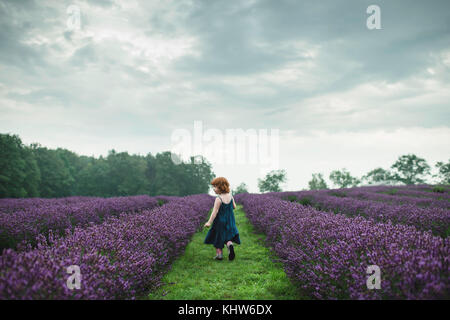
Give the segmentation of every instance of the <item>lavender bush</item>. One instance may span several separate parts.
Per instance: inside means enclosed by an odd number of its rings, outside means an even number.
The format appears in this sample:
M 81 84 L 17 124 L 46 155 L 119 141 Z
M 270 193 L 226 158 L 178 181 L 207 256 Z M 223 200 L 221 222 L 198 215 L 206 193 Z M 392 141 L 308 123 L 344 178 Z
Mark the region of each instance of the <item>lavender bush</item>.
M 445 195 L 450 193 L 450 185 L 441 184 L 435 185 L 423 184 L 419 184 L 417 185 L 409 185 L 404 187 L 408 190 L 422 191 L 431 192 L 436 192 L 436 189 L 441 189 Z
M 392 186 L 380 185 L 378 186 L 365 186 L 350 188 L 342 189 L 350 191 L 354 190 L 375 193 L 384 193 L 390 195 L 409 197 L 421 198 L 440 199 L 450 201 L 449 186 L 440 186 L 444 191 L 443 193 L 439 192 L 433 192 L 436 186 L 430 185 L 408 185 Z
M 287 200 L 297 200 L 304 204 L 309 204 L 322 211 L 328 211 L 345 214 L 349 216 L 361 216 L 379 222 L 389 222 L 414 226 L 420 230 L 431 231 L 436 235 L 447 237 L 450 231 L 450 210 L 445 208 L 426 208 L 418 207 L 413 203 L 407 203 L 399 205 L 369 200 L 362 200 L 351 198 L 347 198 L 347 189 L 340 189 L 338 190 L 325 190 L 309 191 L 269 193 L 267 194 Z
M 80 203 L 84 201 L 89 201 L 97 199 L 105 199 L 100 197 L 80 196 L 70 196 L 72 197 L 52 198 L 0 198 L 0 212 L 5 213 L 12 212 L 20 210 L 25 210 L 31 208 L 43 207 L 47 207 L 57 205 L 68 205 L 73 204 Z
M 51 232 L 48 241 L 41 235 L 37 248 L 19 252 L 8 248 L 0 258 L 0 299 L 133 299 L 158 287 L 163 274 L 170 266 L 171 261 L 183 251 L 191 236 L 199 229 L 214 201 L 213 197 L 203 194 L 174 199 L 163 206 L 131 215 L 125 214 L 107 219 L 104 223 L 83 228 L 76 227 L 74 231 L 69 233 L 64 237 L 54 237 Z M 66 272 L 67 266 L 79 265 L 81 273 L 81 288 L 72 290 L 67 289 L 66 281 L 69 276 Z
M 423 198 L 440 199 L 448 201 L 450 200 L 450 195 L 447 193 L 440 193 L 423 191 L 419 191 L 404 189 L 391 188 L 389 189 L 380 193 L 386 193 L 392 195 L 402 196 L 406 197 Z
M 284 264 L 286 272 L 302 293 L 320 299 L 449 299 L 449 274 L 450 240 L 434 236 L 429 232 L 421 232 L 411 226 L 380 223 L 360 217 L 351 218 L 344 215 L 321 212 L 312 207 L 282 200 L 270 195 L 240 194 L 235 196 L 237 202 L 243 205 L 249 219 L 257 229 L 267 235 L 266 241 Z M 368 275 L 366 272 L 369 265 L 378 265 L 381 270 L 381 289 L 368 290 L 366 283 Z
M 15 211 L 0 212 L 0 252 L 7 248 L 16 248 L 23 241 L 35 244 L 37 235 L 48 235 L 51 229 L 54 233 L 63 234 L 66 228 L 71 229 L 76 226 L 82 227 L 91 224 L 98 224 L 103 222 L 108 216 L 114 216 L 124 213 L 134 213 L 146 209 L 151 209 L 159 205 L 158 199 L 167 202 L 170 198 L 141 195 L 141 196 L 102 198 L 73 197 L 40 201 L 43 199 L 14 199 L 0 200 L 0 206 L 6 207 L 5 203 L 8 203 L 7 208 L 15 207 Z
M 388 203 L 393 204 L 406 204 L 421 207 L 435 208 L 450 209 L 450 201 L 446 200 L 439 200 L 428 198 L 419 197 L 419 198 L 397 195 L 392 195 L 380 193 L 375 193 L 371 192 L 361 191 L 356 188 L 354 189 L 346 189 L 345 192 L 346 197 L 361 199 L 366 200 L 379 201 Z

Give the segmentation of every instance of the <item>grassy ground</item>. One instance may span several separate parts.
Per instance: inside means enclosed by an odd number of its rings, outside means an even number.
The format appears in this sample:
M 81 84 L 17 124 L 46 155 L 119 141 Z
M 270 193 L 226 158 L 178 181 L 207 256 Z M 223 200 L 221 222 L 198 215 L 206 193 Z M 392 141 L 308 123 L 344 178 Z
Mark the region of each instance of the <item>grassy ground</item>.
M 187 245 L 185 253 L 173 263 L 172 268 L 163 278 L 164 285 L 155 292 L 150 294 L 147 299 L 157 300 L 188 299 L 240 299 L 244 300 L 253 299 L 262 299 L 271 300 L 280 299 L 289 300 L 302 298 L 287 277 L 280 262 L 272 263 L 270 250 L 263 245 L 264 235 L 255 232 L 252 226 L 245 216 L 241 206 L 235 209 L 235 218 L 241 241 L 241 245 L 235 243 L 235 252 L 236 256 L 233 261 L 228 261 L 228 248 L 223 249 L 224 260 L 220 261 L 212 259 L 216 254 L 214 246 L 202 243 L 209 229 L 205 228 L 194 235 L 192 241 Z

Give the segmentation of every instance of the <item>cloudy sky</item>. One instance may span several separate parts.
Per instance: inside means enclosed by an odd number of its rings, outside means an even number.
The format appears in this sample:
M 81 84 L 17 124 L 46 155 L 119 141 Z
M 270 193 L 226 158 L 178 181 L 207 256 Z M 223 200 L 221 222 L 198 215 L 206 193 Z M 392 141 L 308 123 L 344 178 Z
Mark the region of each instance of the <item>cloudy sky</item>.
M 0 132 L 18 134 L 26 144 L 37 142 L 50 148 L 63 147 L 84 155 L 106 155 L 110 149 L 140 154 L 155 153 L 174 148 L 174 132 L 185 132 L 193 143 L 183 143 L 203 153 L 220 145 L 218 137 L 227 138 L 227 130 L 256 131 L 263 142 L 259 129 L 267 131 L 273 143 L 267 144 L 272 166 L 287 170 L 286 190 L 306 189 L 312 173 L 323 173 L 327 178 L 331 170 L 345 168 L 358 177 L 377 167 L 389 168 L 401 154 L 413 153 L 427 160 L 430 165 L 450 159 L 450 1 L 384 1 L 344 0 L 338 1 L 224 0 L 220 1 L 206 0 L 123 1 L 113 0 L 79 1 L 44 1 L 0 0 Z M 252 192 L 257 192 L 257 181 L 268 169 L 262 162 L 262 147 L 260 141 L 256 163 L 250 162 L 251 144 L 244 150 L 248 155 L 243 162 L 220 163 L 220 157 L 212 158 L 215 175 L 228 177 L 233 187 L 245 181 Z M 373 4 L 379 5 L 381 29 L 369 29 L 367 8 Z M 193 127 L 196 121 L 203 127 L 199 138 Z

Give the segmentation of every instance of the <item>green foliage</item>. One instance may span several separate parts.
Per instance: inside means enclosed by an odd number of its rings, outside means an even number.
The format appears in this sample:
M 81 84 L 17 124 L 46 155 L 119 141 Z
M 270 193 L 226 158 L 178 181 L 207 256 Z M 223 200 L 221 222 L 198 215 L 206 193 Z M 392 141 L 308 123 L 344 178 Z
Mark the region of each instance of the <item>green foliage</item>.
M 398 193 L 398 189 L 397 189 L 393 188 L 395 189 L 390 189 L 384 192 L 381 193 L 385 193 L 391 195 L 396 195 Z
M 346 197 L 346 193 L 337 191 L 330 191 L 329 194 L 333 196 L 340 197 Z
M 281 192 L 282 190 L 280 186 L 280 184 L 286 182 L 286 173 L 284 169 L 280 170 L 273 170 L 266 174 L 265 178 L 263 179 L 258 179 L 258 187 L 260 192 Z
M 395 183 L 395 180 L 391 172 L 380 167 L 379 167 L 375 169 L 374 169 L 362 177 L 361 180 L 365 182 L 370 185 L 376 184 L 378 185 L 382 184 L 385 185 L 393 183 Z
M 35 160 L 32 153 L 22 143 L 21 139 L 16 135 L 0 134 L 0 197 L 30 197 L 37 196 L 37 192 L 40 181 L 40 176 L 36 161 Z
M 49 149 L 42 147 L 38 144 L 32 144 L 31 149 L 38 165 L 41 177 L 39 187 L 39 192 L 41 197 L 64 197 L 73 195 L 72 190 L 75 179 L 70 174 L 69 170 L 64 161 L 59 155 L 58 151 Z
M 287 195 L 287 200 L 291 202 L 294 202 L 298 200 L 298 198 L 294 195 L 289 195 L 288 197 Z
M 438 174 L 432 176 L 435 177 L 436 177 L 440 179 L 440 183 L 443 184 L 449 185 L 450 183 L 450 158 L 449 161 L 446 163 L 441 162 L 437 162 L 435 166 L 438 170 Z
M 140 194 L 145 194 L 149 188 L 149 181 L 145 179 L 146 164 L 142 157 L 137 155 L 130 155 L 126 152 L 116 153 L 114 149 L 109 152 L 109 153 L 106 159 L 108 166 L 108 188 L 109 194 L 113 194 L 121 196 L 126 196 Z
M 312 206 L 313 204 L 313 202 L 311 198 L 307 197 L 302 197 L 304 198 L 301 198 L 298 202 L 303 205 L 308 206 Z
M 248 188 L 247 186 L 244 182 L 242 183 L 234 190 L 232 192 L 233 195 L 241 193 L 248 193 Z
M 151 189 L 151 195 L 185 196 L 191 194 L 207 193 L 210 186 L 210 182 L 214 176 L 210 163 L 203 157 L 199 156 L 195 157 L 191 157 L 189 161 L 176 164 L 172 161 L 172 157 L 170 151 L 157 154 L 155 158 L 149 155 L 147 169 L 147 176 L 153 181 Z
M 424 159 L 420 158 L 413 154 L 401 155 L 396 162 L 391 167 L 392 171 L 381 168 L 377 168 L 371 171 L 362 177 L 362 180 L 368 184 L 387 185 L 393 185 L 404 184 L 409 185 L 426 183 L 425 177 L 430 174 L 430 167 Z M 438 170 L 437 174 L 431 176 L 439 179 L 441 184 L 447 185 L 450 184 L 450 159 L 448 163 L 438 162 L 434 165 Z
M 393 180 L 403 183 L 407 185 L 420 184 L 425 183 L 424 176 L 430 173 L 430 167 L 427 163 L 425 159 L 420 158 L 413 154 L 401 155 L 396 162 L 390 167 L 393 169 Z
M 335 170 L 331 172 L 329 178 L 337 187 L 341 188 L 356 187 L 361 181 L 355 177 L 352 177 L 348 171 L 344 168 L 341 169 L 343 170 Z
M 90 195 L 95 196 L 106 197 L 111 196 L 110 188 L 109 183 L 109 165 L 107 161 L 104 157 L 100 156 L 99 159 L 90 158 L 89 160 L 85 165 L 80 171 L 78 177 L 79 177 L 78 184 L 79 195 L 87 196 Z
M 444 187 L 439 186 L 435 186 L 434 188 L 433 186 L 432 192 L 442 193 L 446 192 L 445 191 Z
M 39 197 L 39 187 L 41 179 L 41 173 L 37 162 L 31 149 L 27 147 L 22 149 L 22 157 L 25 162 L 25 166 L 24 171 L 25 176 L 22 184 L 27 193 L 26 197 Z
M 39 143 L 34 143 L 29 146 L 24 146 L 17 135 L 0 134 L 0 197 L 62 197 L 75 195 L 104 197 L 138 195 L 138 194 L 183 196 L 191 194 L 207 193 L 210 187 L 209 183 L 214 176 L 211 166 L 203 157 L 192 158 L 187 162 L 176 164 L 172 161 L 170 152 L 157 153 L 155 157 L 149 153 L 147 156 L 131 155 L 126 152 L 117 153 L 114 149 L 109 152 L 107 157 L 100 156 L 99 158 L 78 155 L 71 151 L 60 148 L 54 150 L 43 147 Z
M 313 180 L 309 181 L 309 189 L 312 190 L 317 190 L 326 189 L 328 188 L 326 183 L 323 177 L 322 173 L 313 174 L 315 173 L 312 174 L 312 179 Z

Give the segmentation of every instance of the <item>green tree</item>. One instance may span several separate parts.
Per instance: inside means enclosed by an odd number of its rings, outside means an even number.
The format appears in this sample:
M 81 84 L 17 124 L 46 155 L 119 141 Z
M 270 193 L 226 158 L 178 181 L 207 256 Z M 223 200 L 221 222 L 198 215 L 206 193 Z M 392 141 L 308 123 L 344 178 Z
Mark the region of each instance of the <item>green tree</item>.
M 212 170 L 212 165 L 208 162 L 206 158 L 202 156 L 198 156 L 194 157 L 190 157 L 190 162 L 186 164 L 186 168 L 185 171 L 189 180 L 187 184 L 187 190 L 185 191 L 185 195 L 192 194 L 208 193 L 210 187 L 210 183 L 214 177 L 214 174 Z
M 17 135 L 0 134 L 0 197 L 59 197 L 75 195 L 97 196 L 106 197 L 136 195 L 140 194 L 185 196 L 190 194 L 207 193 L 210 187 L 210 182 L 214 176 L 211 165 L 203 156 L 191 157 L 189 161 L 176 164 L 172 161 L 171 152 L 162 152 L 153 157 L 150 153 L 145 156 L 128 154 L 128 152 L 117 152 L 113 149 L 108 152 L 108 156 L 98 158 L 78 155 L 71 151 L 61 148 L 54 150 L 43 147 L 38 143 L 34 143 L 29 146 L 24 146 Z
M 184 191 L 184 185 L 188 182 L 182 176 L 181 171 L 183 167 L 183 164 L 176 164 L 172 161 L 171 156 L 171 152 L 163 152 L 157 154 L 155 158 L 155 178 L 153 182 L 155 185 L 155 195 L 165 195 L 174 196 L 183 195 Z
M 313 174 L 315 173 L 312 174 L 312 179 L 313 180 L 309 181 L 309 188 L 310 190 L 314 190 L 327 189 L 328 188 L 326 183 L 323 177 L 322 173 Z
M 109 184 L 107 188 L 108 192 L 107 193 L 111 195 L 121 196 L 125 196 L 141 194 L 146 194 L 149 190 L 149 182 L 145 177 L 146 167 L 146 163 L 145 159 L 137 155 L 129 155 L 128 152 L 124 152 L 116 153 L 114 149 L 109 152 L 109 153 L 106 159 L 108 163 L 109 173 L 108 172 L 109 180 Z
M 37 143 L 34 143 L 30 146 L 36 160 L 41 176 L 39 187 L 40 196 L 45 197 L 61 197 L 70 196 L 72 186 L 75 181 L 71 175 L 63 160 L 59 156 L 58 152 L 55 150 L 48 149 Z
M 149 182 L 149 195 L 156 195 L 156 166 L 156 157 L 154 156 L 150 153 L 148 153 L 145 157 L 146 164 L 145 175 L 146 178 Z
M 27 192 L 24 186 L 24 180 L 26 177 L 26 162 L 23 158 L 23 145 L 19 135 L 0 134 L 0 152 L 1 156 L 0 161 L 0 197 L 23 197 L 27 196 Z
M 280 186 L 280 184 L 286 182 L 286 173 L 284 169 L 280 169 L 282 170 L 273 170 L 266 174 L 265 178 L 263 179 L 258 179 L 258 187 L 260 192 L 281 192 L 282 190 Z
M 440 183 L 443 184 L 450 184 L 450 158 L 449 161 L 447 163 L 439 162 L 436 163 L 435 166 L 438 170 L 438 174 L 433 175 L 433 177 L 436 177 L 440 179 Z
M 335 185 L 341 188 L 356 187 L 360 182 L 359 178 L 353 177 L 352 177 L 348 171 L 347 172 L 346 168 L 342 168 L 342 170 L 335 170 L 331 172 L 329 178 L 333 183 Z
M 80 157 L 79 155 L 69 150 L 61 148 L 56 148 L 56 152 L 58 156 L 63 162 L 73 180 L 70 186 L 70 195 L 76 195 L 80 194 L 79 185 L 79 175 L 81 171 L 87 164 L 85 160 L 88 157 L 82 156 Z
M 398 159 L 391 167 L 393 170 L 393 180 L 409 185 L 425 183 L 424 176 L 430 173 L 430 167 L 427 163 L 425 159 L 420 158 L 413 154 L 408 154 L 406 155 L 401 155 Z
M 200 156 L 190 157 L 189 161 L 173 162 L 171 152 L 158 153 L 155 157 L 148 156 L 147 160 L 147 167 L 146 174 L 152 181 L 152 195 L 170 195 L 183 196 L 191 194 L 206 193 L 209 191 L 210 183 L 214 176 L 211 165 L 204 157 Z
M 247 184 L 246 184 L 243 182 L 237 186 L 235 190 L 232 191 L 232 193 L 233 195 L 241 193 L 248 193 L 248 189 Z
M 93 196 L 106 197 L 115 196 L 116 194 L 111 193 L 111 189 L 109 188 L 110 180 L 110 172 L 109 165 L 106 159 L 102 156 L 100 156 L 99 159 L 91 158 L 89 160 L 80 171 L 78 175 L 78 189 L 79 195 L 89 196 Z
M 26 192 L 26 197 L 39 197 L 40 195 L 39 188 L 41 177 L 40 171 L 32 150 L 26 146 L 22 150 L 21 158 L 25 161 L 24 173 L 25 175 L 22 185 Z
M 372 170 L 365 175 L 363 176 L 361 180 L 370 185 L 380 185 L 393 184 L 397 181 L 395 181 L 391 172 L 380 167 L 379 167 Z

